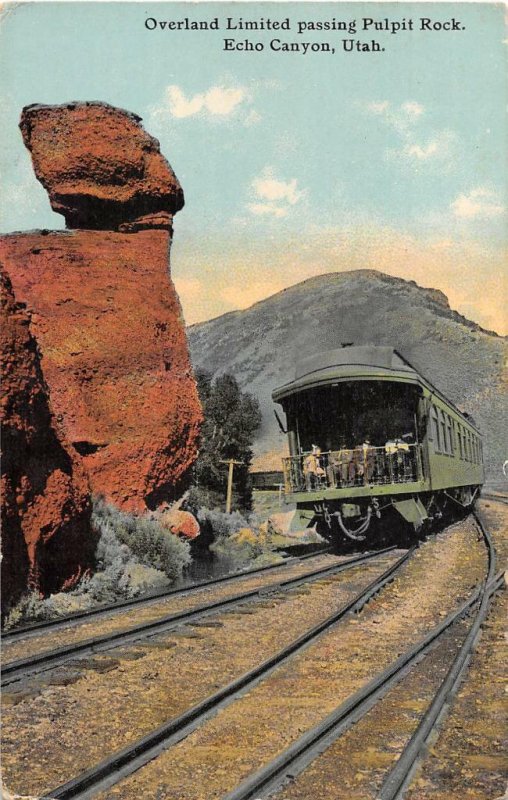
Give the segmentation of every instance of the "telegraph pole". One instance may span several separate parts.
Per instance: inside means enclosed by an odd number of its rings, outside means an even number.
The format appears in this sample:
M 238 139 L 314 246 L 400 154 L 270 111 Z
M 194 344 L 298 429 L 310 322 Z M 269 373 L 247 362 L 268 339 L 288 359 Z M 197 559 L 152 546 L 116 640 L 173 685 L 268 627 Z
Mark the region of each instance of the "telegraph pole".
M 233 481 L 233 477 L 234 465 L 240 465 L 244 462 L 232 459 L 225 460 L 221 460 L 220 463 L 229 464 L 228 475 L 227 493 L 226 502 L 226 513 L 231 513 L 232 495 Z

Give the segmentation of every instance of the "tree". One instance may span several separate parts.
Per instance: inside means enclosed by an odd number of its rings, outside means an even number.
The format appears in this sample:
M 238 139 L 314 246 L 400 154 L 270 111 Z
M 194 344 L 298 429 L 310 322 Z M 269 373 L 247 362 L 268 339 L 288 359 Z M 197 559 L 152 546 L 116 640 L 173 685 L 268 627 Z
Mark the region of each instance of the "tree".
M 244 511 L 250 511 L 252 504 L 252 487 L 249 473 L 249 469 L 252 459 L 252 446 L 254 435 L 261 422 L 261 414 L 258 400 L 250 394 L 241 391 L 235 378 L 230 374 L 223 374 L 213 380 L 210 374 L 203 370 L 196 373 L 197 386 L 204 414 L 199 455 L 195 467 L 195 484 L 193 493 L 193 504 L 213 508 L 224 508 L 227 486 L 227 465 L 221 462 L 228 459 L 239 460 L 241 464 L 235 466 L 233 490 L 233 508 Z

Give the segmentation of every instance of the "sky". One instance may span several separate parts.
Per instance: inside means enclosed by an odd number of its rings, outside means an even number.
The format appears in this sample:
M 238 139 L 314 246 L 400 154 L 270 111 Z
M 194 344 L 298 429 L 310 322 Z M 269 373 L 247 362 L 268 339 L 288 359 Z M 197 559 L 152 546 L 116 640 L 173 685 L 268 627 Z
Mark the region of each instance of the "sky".
M 157 137 L 184 190 L 186 207 L 175 217 L 171 269 L 188 325 L 247 306 L 309 277 L 367 267 L 444 291 L 453 308 L 488 329 L 508 334 L 506 293 L 507 197 L 507 91 L 505 10 L 501 4 L 227 3 L 45 3 L 4 4 L 0 24 L 1 115 L 2 121 L 0 231 L 64 228 L 63 218 L 51 211 L 47 195 L 35 177 L 17 125 L 22 107 L 31 103 L 62 103 L 74 100 L 100 100 L 139 113 L 148 132 Z M 291 30 L 241 30 L 239 21 L 288 20 Z M 220 30 L 179 30 L 167 24 L 217 19 Z M 311 22 L 357 23 L 355 31 L 309 31 Z M 262 51 L 226 50 L 224 40 L 262 44 Z M 303 43 L 328 45 L 329 49 L 303 52 Z M 382 50 L 357 51 L 356 44 L 372 46 L 374 40 Z M 298 43 L 299 51 L 281 51 L 282 43 Z M 443 23 L 454 20 L 456 30 L 444 30 Z M 228 16 L 237 29 L 225 29 Z

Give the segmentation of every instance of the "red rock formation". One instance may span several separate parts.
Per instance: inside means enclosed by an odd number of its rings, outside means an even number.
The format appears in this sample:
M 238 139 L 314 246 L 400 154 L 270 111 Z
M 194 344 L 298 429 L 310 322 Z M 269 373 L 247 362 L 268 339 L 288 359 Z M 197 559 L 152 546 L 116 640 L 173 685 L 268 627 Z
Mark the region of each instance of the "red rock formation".
M 186 539 L 191 540 L 197 538 L 200 534 L 200 527 L 198 522 L 194 516 L 190 512 L 179 509 L 171 509 L 160 514 L 159 519 L 161 525 L 175 535 L 180 536 Z
M 53 210 L 64 215 L 68 228 L 130 231 L 145 228 L 171 228 L 172 215 L 184 206 L 183 192 L 171 168 L 160 152 L 158 141 L 145 132 L 139 124 L 140 117 L 97 101 L 54 106 L 32 105 L 23 110 L 20 125 L 25 144 L 31 152 L 36 175 L 48 192 Z
M 93 491 L 126 510 L 142 511 L 172 500 L 185 485 L 197 452 L 201 410 L 191 369 L 179 301 L 168 273 L 171 215 L 183 205 L 183 193 L 169 165 L 159 153 L 158 143 L 142 130 L 135 116 L 96 102 L 55 107 L 31 106 L 23 112 L 21 126 L 25 140 L 32 152 L 36 174 L 49 191 L 53 207 L 65 215 L 69 226 L 95 229 L 5 235 L 0 248 L 17 295 L 32 311 L 32 328 L 42 352 L 44 376 L 51 390 L 52 405 L 71 443 L 83 458 Z
M 39 355 L 35 341 L 29 330 L 30 319 L 24 307 L 16 302 L 9 279 L 1 273 L 2 303 L 0 340 L 1 346 L 3 383 L 2 402 L 2 572 L 2 607 L 4 611 L 28 588 L 45 593 L 65 587 L 70 588 L 92 564 L 95 541 L 89 530 L 91 510 L 89 487 L 79 458 L 61 435 L 50 407 L 48 393 L 42 374 Z

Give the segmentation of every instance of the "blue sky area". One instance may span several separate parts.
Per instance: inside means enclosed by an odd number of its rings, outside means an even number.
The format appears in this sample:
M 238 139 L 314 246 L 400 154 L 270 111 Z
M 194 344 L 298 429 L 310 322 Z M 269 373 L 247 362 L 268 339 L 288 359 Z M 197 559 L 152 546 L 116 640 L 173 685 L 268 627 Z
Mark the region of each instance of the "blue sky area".
M 32 103 L 61 103 L 73 100 L 101 100 L 139 113 L 147 130 L 155 135 L 185 190 L 186 206 L 176 217 L 171 269 L 189 324 L 245 306 L 313 275 L 365 267 L 376 269 L 444 290 L 454 308 L 488 328 L 506 333 L 506 258 L 507 126 L 505 112 L 507 93 L 505 8 L 495 4 L 229 3 L 46 3 L 5 5 L 0 26 L 3 133 L 1 164 L 4 188 L 0 221 L 2 231 L 63 227 L 63 219 L 51 211 L 46 193 L 35 178 L 17 126 L 22 106 Z M 145 21 L 209 21 L 219 17 L 219 31 L 147 30 Z M 227 20 L 290 20 L 291 31 L 225 30 Z M 357 22 L 357 33 L 334 31 L 297 33 L 299 21 Z M 286 52 L 269 47 L 274 38 L 286 43 L 327 43 L 336 51 Z M 412 20 L 414 31 L 362 31 L 363 18 L 396 23 Z M 263 52 L 224 51 L 225 38 L 264 44 Z M 441 23 L 454 18 L 464 29 L 421 31 L 421 17 Z M 345 52 L 342 40 L 371 44 L 373 38 L 385 51 Z

